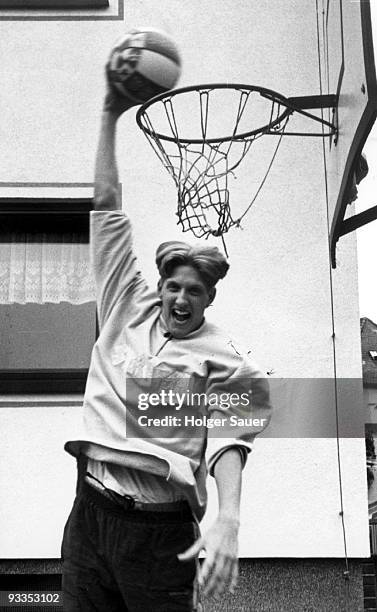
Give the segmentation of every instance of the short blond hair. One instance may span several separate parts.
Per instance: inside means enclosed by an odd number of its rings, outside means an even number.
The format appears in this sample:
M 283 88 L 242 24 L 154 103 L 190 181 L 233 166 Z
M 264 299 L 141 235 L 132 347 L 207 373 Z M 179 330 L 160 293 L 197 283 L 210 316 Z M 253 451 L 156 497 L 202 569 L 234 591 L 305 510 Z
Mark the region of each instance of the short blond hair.
M 190 245 L 184 242 L 176 241 L 169 241 L 161 244 L 156 251 L 156 263 L 160 276 L 162 280 L 169 278 L 176 267 L 182 265 L 188 265 L 195 269 L 208 289 L 214 287 L 219 280 L 225 277 L 229 268 L 229 264 L 227 260 L 217 247 L 212 246 Z

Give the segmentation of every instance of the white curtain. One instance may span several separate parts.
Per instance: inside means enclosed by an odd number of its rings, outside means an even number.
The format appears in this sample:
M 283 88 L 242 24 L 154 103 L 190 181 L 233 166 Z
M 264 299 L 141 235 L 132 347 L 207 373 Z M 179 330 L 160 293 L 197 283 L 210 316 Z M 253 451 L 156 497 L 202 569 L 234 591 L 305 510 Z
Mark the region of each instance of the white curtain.
M 7 236 L 6 241 L 0 242 L 0 304 L 51 303 L 68 302 L 74 304 L 79 304 L 94 300 L 94 285 L 89 262 L 89 244 L 83 242 L 79 234 L 72 233 L 56 236 L 56 242 L 53 234 L 21 234 L 15 233 Z

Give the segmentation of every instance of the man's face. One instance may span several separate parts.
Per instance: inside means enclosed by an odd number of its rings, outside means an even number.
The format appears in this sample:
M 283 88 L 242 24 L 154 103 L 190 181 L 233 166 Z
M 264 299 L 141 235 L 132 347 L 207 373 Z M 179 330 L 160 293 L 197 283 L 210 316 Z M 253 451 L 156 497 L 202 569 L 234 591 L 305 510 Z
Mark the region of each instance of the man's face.
M 205 308 L 211 303 L 215 295 L 215 288 L 208 290 L 196 269 L 188 265 L 181 265 L 174 268 L 170 277 L 162 281 L 159 285 L 159 295 L 162 301 L 162 316 L 169 332 L 176 338 L 182 338 L 199 327 L 202 322 Z

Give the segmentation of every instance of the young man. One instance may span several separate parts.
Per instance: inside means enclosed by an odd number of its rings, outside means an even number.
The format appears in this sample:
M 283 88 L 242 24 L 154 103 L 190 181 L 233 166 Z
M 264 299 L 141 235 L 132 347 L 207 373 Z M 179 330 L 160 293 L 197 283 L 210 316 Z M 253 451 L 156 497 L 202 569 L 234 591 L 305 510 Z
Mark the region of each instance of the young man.
M 95 178 L 95 211 L 91 216 L 92 259 L 96 285 L 100 334 L 93 351 L 84 402 L 84 432 L 80 439 L 68 442 L 65 448 L 79 459 L 78 493 L 64 533 L 62 552 L 64 561 L 63 588 L 66 612 L 83 611 L 173 612 L 199 610 L 195 577 L 206 595 L 217 597 L 235 587 L 238 573 L 237 543 L 242 468 L 257 430 L 248 428 L 234 438 L 213 437 L 204 420 L 186 426 L 177 416 L 162 429 L 144 426 L 151 412 L 140 406 L 140 397 L 152 399 L 151 389 L 159 391 L 161 416 L 168 415 L 165 397 L 187 396 L 192 392 L 202 391 L 217 400 L 206 408 L 208 417 L 221 419 L 232 412 L 230 403 L 222 400 L 231 394 L 252 396 L 252 409 L 263 417 L 261 430 L 267 424 L 270 410 L 267 384 L 256 367 L 237 350 L 223 331 L 205 320 L 204 313 L 215 297 L 215 285 L 227 272 L 229 264 L 217 248 L 204 246 L 191 247 L 183 242 L 164 242 L 157 250 L 156 261 L 160 276 L 157 291 L 151 291 L 139 271 L 132 247 L 130 221 L 120 209 L 115 151 L 116 120 L 133 104 L 119 98 L 109 84 L 102 119 Z M 206 501 L 205 481 L 208 469 L 214 477 L 218 488 L 219 512 L 212 526 L 201 538 L 196 523 L 203 517 Z M 207 554 L 200 569 L 196 559 L 203 549 Z M 202 415 L 191 406 L 188 412 L 195 416 Z

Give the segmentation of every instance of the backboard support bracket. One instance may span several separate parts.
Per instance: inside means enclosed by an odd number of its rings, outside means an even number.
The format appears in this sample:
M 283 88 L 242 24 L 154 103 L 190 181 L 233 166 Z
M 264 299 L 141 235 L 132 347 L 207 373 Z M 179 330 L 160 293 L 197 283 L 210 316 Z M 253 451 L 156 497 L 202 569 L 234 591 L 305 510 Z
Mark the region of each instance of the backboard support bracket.
M 338 101 L 338 96 L 335 94 L 327 94 L 323 95 L 300 96 L 292 97 L 288 97 L 289 103 L 295 106 L 299 109 L 307 109 L 330 108 L 336 108 Z
M 339 232 L 339 237 L 340 237 L 354 231 L 362 226 L 367 224 L 377 219 L 377 206 L 373 206 L 373 207 L 352 216 L 344 220 L 341 225 Z
M 337 114 L 338 100 L 338 94 L 324 94 L 322 95 L 296 96 L 287 98 L 287 105 L 291 110 L 322 124 L 324 126 L 330 130 L 327 132 L 323 130 L 319 133 L 307 132 L 291 132 L 285 131 L 283 135 L 287 136 L 292 135 L 296 136 L 313 137 L 334 137 L 334 145 L 336 145 L 338 136 Z M 327 108 L 331 108 L 333 112 L 333 116 L 334 122 L 330 122 L 321 117 L 308 113 L 307 110 L 320 109 L 325 109 Z

